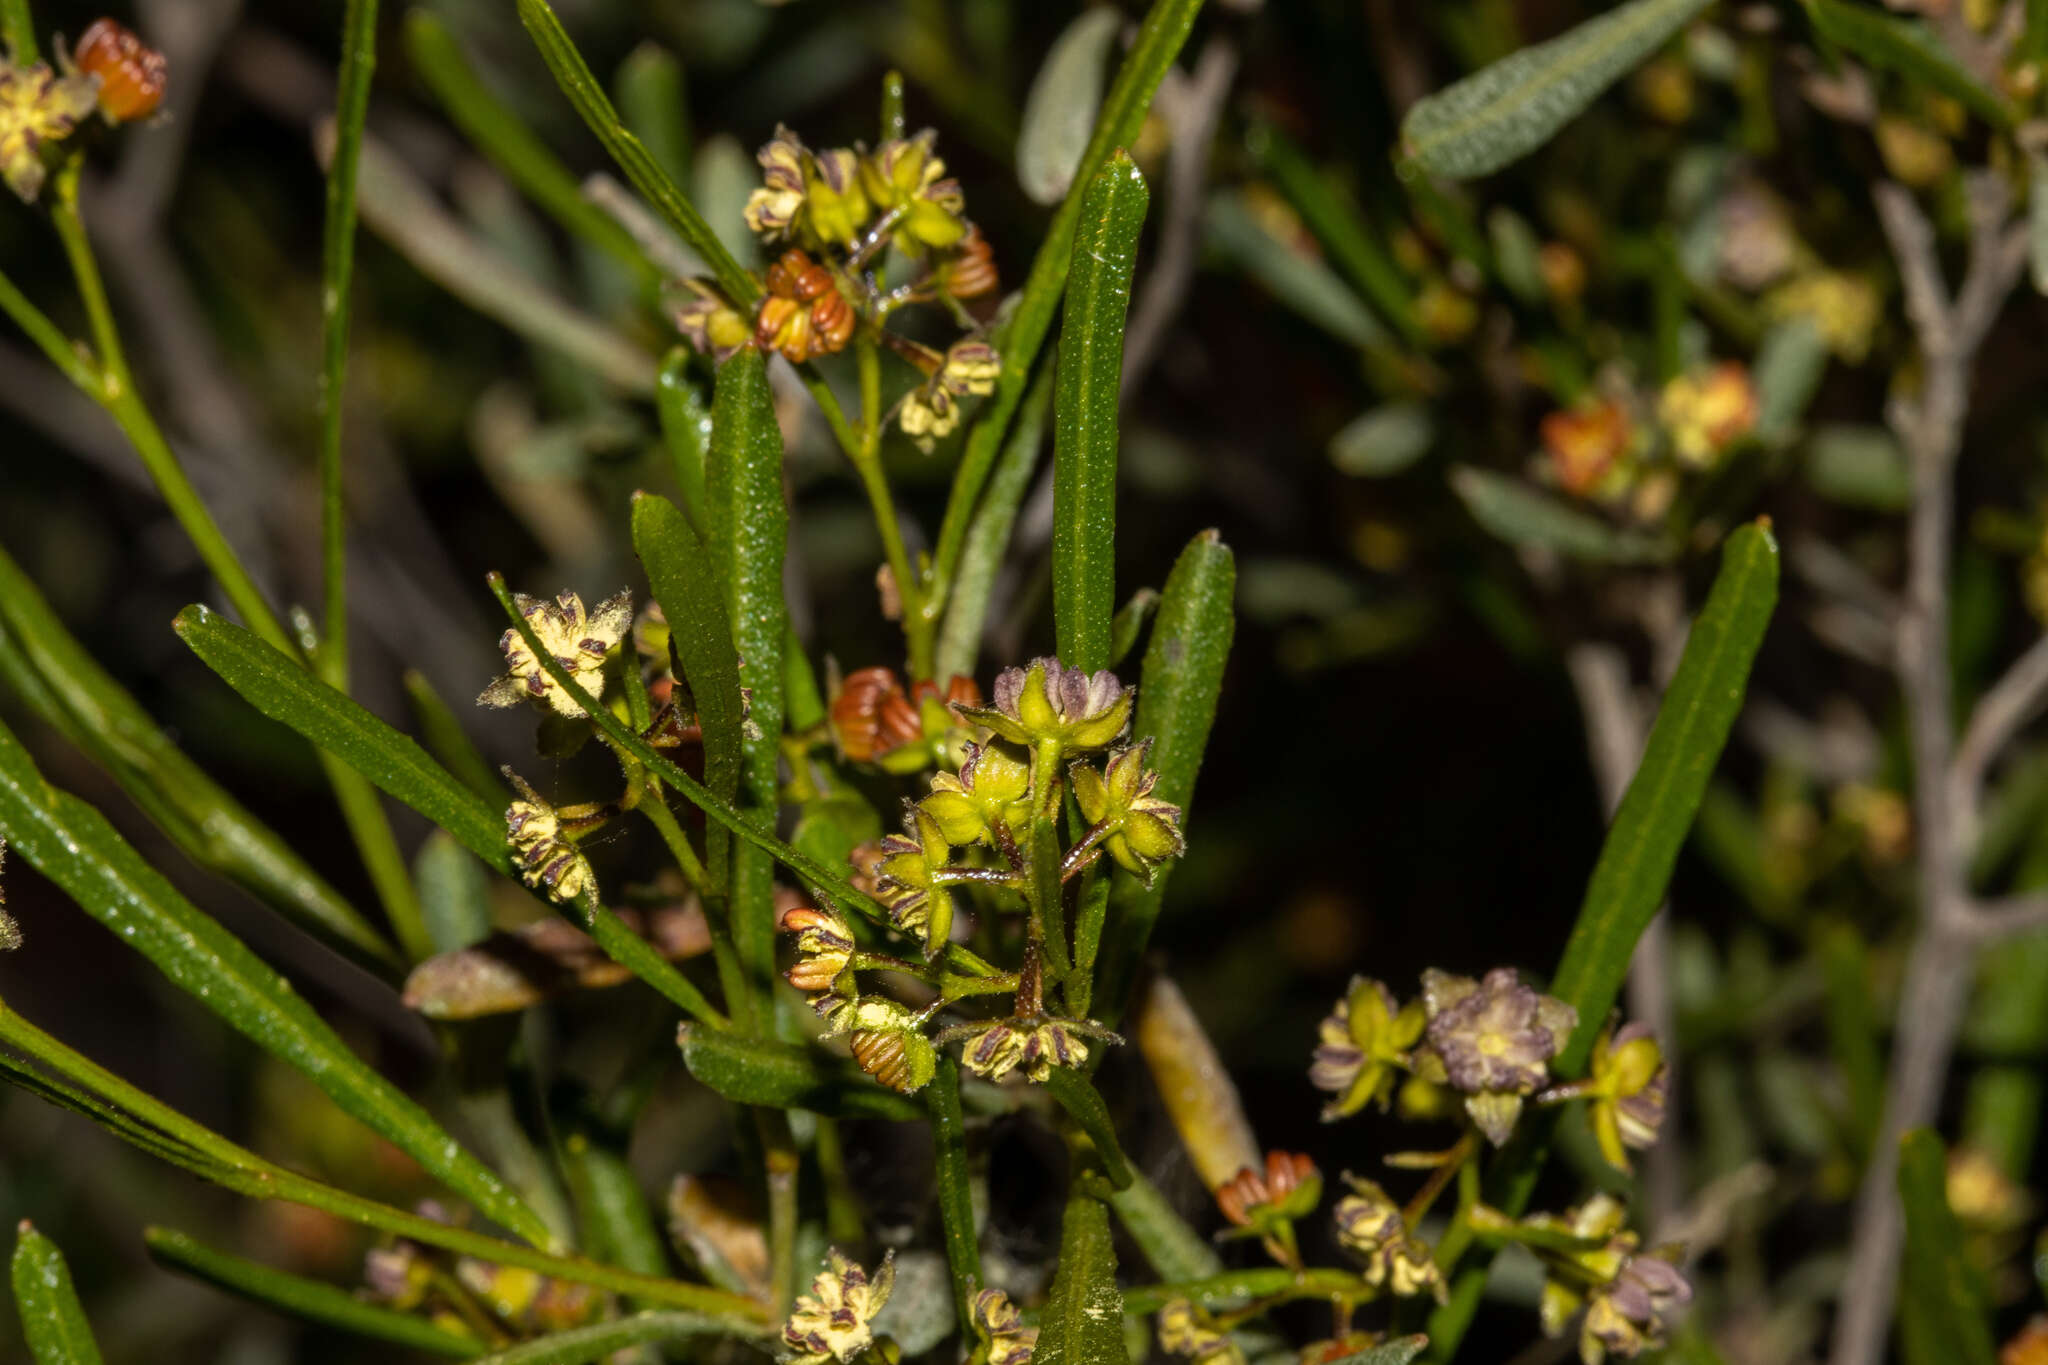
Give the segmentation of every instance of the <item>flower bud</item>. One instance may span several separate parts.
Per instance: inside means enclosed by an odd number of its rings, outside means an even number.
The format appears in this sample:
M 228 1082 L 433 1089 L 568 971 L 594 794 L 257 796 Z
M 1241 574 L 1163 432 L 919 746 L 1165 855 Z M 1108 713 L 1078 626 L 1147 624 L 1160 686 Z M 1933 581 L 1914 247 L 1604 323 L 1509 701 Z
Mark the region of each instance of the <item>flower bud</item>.
M 1539 428 L 1542 444 L 1550 462 L 1551 473 L 1559 486 L 1574 496 L 1584 498 L 1604 493 L 1620 470 L 1633 439 L 1629 418 L 1620 404 L 1610 399 L 1569 411 L 1552 412 L 1543 418 Z
M 689 278 L 667 292 L 666 301 L 671 319 L 678 331 L 698 353 L 709 356 L 721 364 L 733 354 L 753 341 L 754 333 L 743 314 L 709 281 Z
M 906 813 L 905 834 L 884 837 L 876 884 L 898 927 L 918 934 L 924 942 L 928 961 L 943 951 L 950 935 L 954 910 L 951 890 L 938 879 L 950 858 L 951 848 L 936 818 L 914 806 Z
M 1092 824 L 1108 828 L 1103 845 L 1118 864 L 1150 885 L 1162 863 L 1185 852 L 1185 843 L 1179 827 L 1180 808 L 1150 796 L 1159 776 L 1143 767 L 1151 743 L 1150 739 L 1112 752 L 1102 772 L 1087 764 L 1076 764 L 1068 769 L 1073 792 L 1084 817 Z
M 830 991 L 845 972 L 856 945 L 847 924 L 835 914 L 808 907 L 797 907 L 784 912 L 781 921 L 782 931 L 795 934 L 798 958 L 785 975 L 797 989 L 810 993 Z
M 508 807 L 506 819 L 507 839 L 522 877 L 528 886 L 543 890 L 556 901 L 573 902 L 596 889 L 595 877 L 586 858 L 564 828 L 565 824 L 587 823 L 597 807 L 572 807 L 560 812 L 509 768 L 504 771 L 521 795 Z
M 752 191 L 745 206 L 744 217 L 749 229 L 771 242 L 794 236 L 805 203 L 805 165 L 808 153 L 801 140 L 786 128 L 778 125 L 774 138 L 758 150 L 757 159 L 763 171 L 764 185 Z
M 938 287 L 955 299 L 962 300 L 990 295 L 999 288 L 999 274 L 991 247 L 977 226 L 970 223 L 964 236 L 952 252 L 939 262 L 933 273 Z
M 98 78 L 97 104 L 104 117 L 115 124 L 148 118 L 160 106 L 167 86 L 167 63 L 163 54 L 145 45 L 132 31 L 108 17 L 93 22 L 80 37 L 72 60 L 81 73 Z
M 1229 1335 L 1216 1327 L 1208 1316 L 1187 1299 L 1174 1299 L 1166 1303 L 1158 1312 L 1157 1329 L 1160 1348 L 1168 1354 L 1182 1357 L 1202 1365 L 1244 1365 L 1245 1357 Z
M 1399 1297 L 1411 1297 L 1427 1292 L 1441 1300 L 1446 1296 L 1442 1278 L 1429 1246 L 1411 1233 L 1400 1209 L 1375 1182 L 1348 1178 L 1355 1192 L 1339 1201 L 1333 1213 L 1338 1244 L 1364 1262 L 1360 1277 L 1375 1287 L 1384 1286 Z

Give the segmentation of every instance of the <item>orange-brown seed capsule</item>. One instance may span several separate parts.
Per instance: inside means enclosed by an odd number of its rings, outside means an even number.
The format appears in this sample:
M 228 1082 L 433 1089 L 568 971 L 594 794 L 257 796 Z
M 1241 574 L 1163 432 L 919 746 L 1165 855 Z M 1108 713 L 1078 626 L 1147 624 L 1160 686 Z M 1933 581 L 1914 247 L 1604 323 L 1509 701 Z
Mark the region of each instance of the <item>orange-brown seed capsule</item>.
M 999 275 L 992 249 L 978 227 L 970 224 L 967 234 L 961 241 L 953 258 L 939 267 L 940 281 L 943 288 L 956 299 L 976 298 L 995 292 L 999 284 Z
M 74 59 L 80 71 L 100 78 L 99 107 L 114 122 L 130 122 L 148 117 L 161 105 L 167 86 L 167 63 L 163 54 L 145 45 L 133 32 L 112 19 L 101 18 L 89 26 L 79 40 Z

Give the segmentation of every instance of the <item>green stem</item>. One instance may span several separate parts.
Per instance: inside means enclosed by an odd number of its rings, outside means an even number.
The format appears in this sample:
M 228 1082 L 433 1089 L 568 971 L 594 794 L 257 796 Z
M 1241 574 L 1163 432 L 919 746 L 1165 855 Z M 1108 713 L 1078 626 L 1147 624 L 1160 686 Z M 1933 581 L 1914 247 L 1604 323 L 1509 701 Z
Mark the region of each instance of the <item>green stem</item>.
M 697 892 L 704 913 L 715 964 L 727 1009 L 737 1026 L 751 1034 L 755 1026 L 753 995 L 733 944 L 729 922 L 722 899 L 666 801 L 658 782 L 649 776 L 649 789 L 638 808 L 653 823 L 686 879 Z
M 764 1149 L 765 1178 L 769 1204 L 769 1238 L 772 1303 L 775 1317 L 787 1317 L 794 1301 L 797 1275 L 796 1244 L 798 1232 L 798 1191 L 799 1157 L 786 1115 L 778 1109 L 758 1108 L 753 1111 Z
M 1331 1268 L 1292 1269 L 1273 1267 L 1229 1272 L 1204 1278 L 1124 1289 L 1123 1306 L 1126 1313 L 1150 1314 L 1175 1298 L 1185 1299 L 1204 1309 L 1234 1310 L 1250 1300 L 1269 1301 L 1273 1304 L 1300 1299 L 1344 1299 L 1361 1302 L 1375 1297 L 1377 1292 L 1352 1272 Z
M 99 384 L 97 366 L 44 313 L 28 300 L 4 273 L 0 273 L 0 311 L 4 311 L 75 386 L 96 397 Z
M 862 406 L 862 422 L 857 446 L 848 452 L 869 501 L 897 590 L 912 679 L 922 679 L 930 675 L 933 637 L 932 623 L 925 610 L 922 585 L 909 559 L 888 481 L 880 459 L 881 419 L 879 355 L 875 340 L 863 334 L 856 343 Z
M 377 0 L 346 0 L 335 126 L 335 145 L 327 179 L 322 272 L 322 368 L 316 397 L 320 420 L 321 524 L 325 636 L 315 664 L 322 679 L 339 690 L 348 691 L 348 639 L 342 433 L 356 215 L 357 177 L 375 55 Z
M 40 58 L 27 0 L 0 0 L 0 42 L 4 42 L 13 61 L 21 65 L 33 64 Z
M 1031 904 L 1033 933 L 1046 958 L 1046 964 L 1064 990 L 1073 967 L 1066 939 L 1063 886 L 1056 823 L 1059 807 L 1058 769 L 1061 753 L 1059 744 L 1042 742 L 1033 746 L 1031 786 L 1032 816 L 1027 847 L 1027 898 Z

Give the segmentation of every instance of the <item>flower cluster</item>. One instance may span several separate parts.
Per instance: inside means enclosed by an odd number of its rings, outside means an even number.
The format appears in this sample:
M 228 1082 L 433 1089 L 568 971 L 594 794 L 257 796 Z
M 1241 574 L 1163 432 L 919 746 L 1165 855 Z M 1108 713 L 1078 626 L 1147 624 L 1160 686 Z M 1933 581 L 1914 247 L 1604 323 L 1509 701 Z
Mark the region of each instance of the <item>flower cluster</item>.
M 841 352 L 859 335 L 863 345 L 886 347 L 910 363 L 923 377 L 896 406 L 896 421 L 905 435 L 926 452 L 958 427 L 963 399 L 992 392 L 1002 364 L 995 350 L 976 335 L 965 302 L 994 294 L 999 280 L 988 242 L 965 214 L 964 194 L 936 153 L 934 131 L 884 139 L 879 145 L 813 149 L 782 126 L 758 154 L 763 180 L 745 204 L 745 223 L 777 256 L 762 278 L 763 293 L 752 320 L 709 280 L 681 281 L 670 302 L 675 326 L 696 349 L 719 360 L 750 344 L 799 364 Z M 970 333 L 941 352 L 886 328 L 887 318 L 901 307 L 933 304 Z M 891 289 L 883 249 L 892 247 L 911 271 L 909 280 Z
M 875 1343 L 871 1322 L 889 1300 L 895 1277 L 894 1256 L 887 1256 L 872 1277 L 834 1248 L 828 1252 L 826 1267 L 814 1279 L 809 1294 L 799 1296 L 781 1331 L 787 1365 L 825 1365 L 856 1360 Z
M 1334 1208 L 1336 1241 L 1362 1265 L 1358 1277 L 1371 1289 L 1401 1297 L 1445 1295 L 1442 1267 L 1418 1228 L 1432 1201 L 1488 1145 L 1506 1144 L 1531 1101 L 1548 1106 L 1582 1100 L 1600 1151 L 1609 1163 L 1626 1172 L 1629 1150 L 1653 1146 L 1663 1121 L 1669 1074 L 1656 1040 L 1643 1024 L 1607 1025 L 1597 1036 L 1583 1077 L 1567 1081 L 1553 1074 L 1556 1061 L 1580 1022 L 1572 1006 L 1536 991 L 1505 966 L 1478 979 L 1426 970 L 1418 997 L 1402 1005 L 1384 983 L 1357 977 L 1320 1026 L 1309 1077 L 1314 1085 L 1333 1096 L 1322 1112 L 1327 1121 L 1398 1102 L 1402 1116 L 1414 1119 L 1461 1118 L 1467 1131 L 1448 1151 L 1391 1154 L 1388 1165 L 1431 1172 L 1421 1191 L 1405 1209 L 1374 1182 L 1346 1175 L 1351 1191 Z M 1607 1354 L 1630 1357 L 1660 1344 L 1672 1315 L 1691 1295 L 1668 1250 L 1641 1255 L 1619 1204 L 1603 1196 L 1562 1217 L 1542 1213 L 1518 1222 L 1474 1202 L 1460 1205 L 1473 1229 L 1495 1240 L 1523 1240 L 1551 1272 L 1543 1298 L 1543 1327 L 1555 1337 L 1583 1313 L 1579 1346 L 1586 1365 L 1599 1365 Z M 1218 1194 L 1227 1218 L 1244 1223 L 1233 1208 L 1246 1173 Z
M 1620 381 L 1570 407 L 1548 413 L 1538 426 L 1548 479 L 1572 497 L 1624 510 L 1631 519 L 1645 524 L 1659 521 L 1672 503 L 1685 476 L 1711 473 L 1753 433 L 1757 422 L 1757 398 L 1747 367 L 1737 361 L 1724 361 L 1678 374 L 1653 395 L 1639 394 Z
M 887 928 L 919 942 L 920 963 L 861 952 L 851 926 L 831 909 L 795 908 L 781 920 L 797 951 L 786 978 L 808 993 L 829 1034 L 847 1034 L 856 1060 L 880 1081 L 908 1093 L 931 1078 L 937 1045 L 959 1043 L 962 1067 L 993 1083 L 1017 1074 L 1040 1083 L 1089 1060 L 1092 1043 L 1116 1038 L 1092 1022 L 1047 1008 L 1046 974 L 1070 954 L 1065 926 L 1049 941 L 1042 913 L 1027 917 L 1026 961 L 1013 977 L 979 962 L 923 1013 L 862 990 L 858 972 L 873 967 L 920 975 L 937 985 L 947 974 L 963 914 L 1030 910 L 1074 879 L 1112 864 L 1148 882 L 1183 849 L 1178 808 L 1155 794 L 1159 777 L 1145 766 L 1150 744 L 1126 740 L 1136 693 L 1106 670 L 1092 674 L 1046 657 L 999 675 L 987 706 L 968 679 L 904 688 L 887 669 L 866 669 L 845 679 L 833 696 L 829 727 L 841 752 L 904 773 L 943 759 L 924 799 L 907 804 L 901 831 L 854 853 L 860 880 L 888 915 Z M 1006 992 L 1016 997 L 1007 1015 L 962 1021 L 927 1037 L 925 1027 L 941 1008 L 967 996 Z M 1086 827 L 1076 839 L 1060 841 L 1069 794 Z
M 166 60 L 116 21 L 101 18 L 83 33 L 74 59 L 58 39 L 58 68 L 42 62 L 22 63 L 0 57 L 0 176 L 23 202 L 35 202 L 46 179 L 54 149 L 78 132 L 82 124 L 97 110 L 110 125 L 148 117 L 161 103 L 167 80 Z

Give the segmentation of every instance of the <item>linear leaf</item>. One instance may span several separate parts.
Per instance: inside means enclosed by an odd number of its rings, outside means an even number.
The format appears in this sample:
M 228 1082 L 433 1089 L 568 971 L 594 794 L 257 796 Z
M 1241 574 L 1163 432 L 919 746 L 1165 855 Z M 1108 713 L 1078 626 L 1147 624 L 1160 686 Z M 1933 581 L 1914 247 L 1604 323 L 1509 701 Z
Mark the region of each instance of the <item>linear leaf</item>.
M 934 1177 L 958 1321 L 963 1335 L 971 1330 L 971 1310 L 982 1276 L 963 1116 L 959 1092 L 959 1064 L 950 1054 L 940 1056 L 933 1081 L 926 1086 L 924 1096 L 929 1113 L 934 1147 Z
M 428 756 L 416 742 L 399 732 L 342 693 L 313 678 L 288 657 L 200 604 L 181 610 L 172 626 L 194 653 L 257 710 L 295 730 L 323 751 L 336 755 L 379 788 L 427 817 L 500 872 L 511 873 L 502 815 Z
M 1140 1172 L 1134 1172 L 1133 1183 L 1110 1196 L 1109 1203 L 1130 1237 L 1163 1281 L 1193 1280 L 1221 1274 L 1225 1268 L 1213 1244 L 1175 1211 L 1170 1201 Z
M 148 713 L 90 655 L 67 630 L 34 584 L 4 552 L 0 552 L 0 674 L 46 724 L 60 732 L 110 774 L 155 824 L 198 864 L 230 879 L 285 916 L 354 957 L 390 969 L 399 963 L 385 938 L 284 841 L 217 784 L 167 736 Z
M 1599 94 L 1647 57 L 1706 6 L 1709 0 L 1631 0 L 1548 41 L 1523 48 L 1415 104 L 1402 121 L 1402 143 L 1404 154 L 1428 174 L 1466 179 L 1487 174 L 1535 150 L 1587 107 Z
M 1421 334 L 1414 315 L 1413 287 L 1374 227 L 1349 194 L 1321 172 L 1294 141 L 1270 123 L 1260 122 L 1246 133 L 1246 146 L 1260 167 L 1267 172 L 1354 286 L 1411 341 L 1420 341 Z
M 1081 1071 L 1055 1067 L 1050 1071 L 1045 1086 L 1092 1142 L 1112 1188 L 1116 1190 L 1127 1188 L 1133 1180 L 1133 1171 L 1119 1144 L 1106 1106 L 1099 1092 Z
M 167 1268 L 188 1274 L 235 1295 L 275 1308 L 291 1317 L 337 1330 L 443 1356 L 467 1358 L 482 1354 L 486 1346 L 473 1338 L 446 1331 L 418 1317 L 377 1306 L 340 1287 L 290 1274 L 207 1246 L 179 1231 L 158 1227 L 145 1228 L 144 1239 L 151 1256 Z
M 1487 531 L 1513 544 L 1548 548 L 1576 558 L 1612 563 L 1657 563 L 1672 558 L 1671 548 L 1644 534 L 1617 529 L 1594 515 L 1568 505 L 1516 479 L 1472 466 L 1457 466 L 1450 474 L 1451 485 L 1475 520 Z
M 668 1258 L 639 1180 L 623 1152 L 587 1133 L 573 1133 L 562 1145 L 560 1157 L 589 1252 L 593 1257 L 645 1275 L 658 1276 L 668 1274 Z
M 546 0 L 516 0 L 521 19 L 564 94 L 633 185 L 710 268 L 722 289 L 735 303 L 748 304 L 760 295 L 760 285 L 741 267 L 686 196 L 669 177 L 641 141 L 625 125 Z
M 518 115 L 491 91 L 470 66 L 453 34 L 435 14 L 416 7 L 406 17 L 404 39 L 411 64 L 468 142 L 474 146 L 515 185 L 561 225 L 635 271 L 645 282 L 654 282 L 659 276 L 629 232 L 615 219 L 583 195 L 579 181 Z
M 429 836 L 414 859 L 414 881 L 418 888 L 424 919 L 438 954 L 448 954 L 471 946 L 487 938 L 492 930 L 488 880 L 476 859 L 444 831 L 436 830 Z
M 614 78 L 614 91 L 623 122 L 644 142 L 651 156 L 676 185 L 690 183 L 694 142 L 683 66 L 674 53 L 650 40 L 637 46 L 621 64 Z
M 547 1241 L 545 1225 L 494 1173 L 463 1148 L 418 1105 L 353 1053 L 291 985 L 224 928 L 189 902 L 136 852 L 93 807 L 47 784 L 10 731 L 0 725 L 0 838 L 115 934 L 151 960 L 169 979 L 267 1051 L 298 1068 L 348 1113 L 394 1143 L 450 1188 L 470 1199 L 488 1216 L 535 1242 Z M 307 686 L 324 686 L 286 660 L 287 667 Z
M 67 1263 L 56 1245 L 23 1219 L 11 1265 L 13 1289 L 26 1344 L 36 1365 L 99 1365 L 102 1358 L 75 1291 Z
M 706 513 L 705 470 L 711 427 L 711 415 L 696 384 L 688 376 L 691 352 L 681 346 L 672 349 L 664 358 L 656 382 L 656 408 L 663 439 L 670 455 L 685 516 L 694 530 L 703 533 Z
M 936 650 L 935 675 L 940 678 L 972 674 L 979 656 L 991 592 L 1007 552 L 1017 513 L 1035 470 L 1051 406 L 1053 374 L 1050 368 L 1041 370 L 1024 401 L 964 540 Z
M 1661 904 L 1677 857 L 1743 700 L 1750 669 L 1776 603 L 1780 554 L 1766 519 L 1738 528 L 1726 541 L 1717 580 L 1689 635 L 1678 669 L 1663 698 L 1640 764 L 1610 826 L 1550 991 L 1577 1009 L 1579 1025 L 1554 1064 L 1560 1076 L 1573 1077 L 1584 1068 L 1594 1040 L 1621 988 L 1635 944 Z M 1487 1173 L 1487 1203 L 1514 1217 L 1526 1207 L 1546 1151 L 1551 1120 L 1528 1124 Z M 1483 1263 L 1459 1270 L 1449 1301 L 1429 1319 L 1433 1360 L 1449 1360 L 1477 1309 L 1487 1274 Z
M 1241 191 L 1225 190 L 1210 196 L 1202 219 L 1208 247 L 1235 262 L 1277 300 L 1342 342 L 1361 349 L 1384 346 L 1395 340 L 1384 325 L 1329 266 L 1301 246 L 1280 239 L 1257 218 Z
M 696 1314 L 668 1311 L 642 1313 L 548 1335 L 478 1359 L 485 1365 L 582 1365 L 634 1345 L 696 1336 L 731 1334 L 729 1325 Z
M 2012 127 L 2015 115 L 2003 97 L 1982 83 L 1966 68 L 1933 29 L 1921 22 L 1844 0 L 1801 0 L 1818 34 L 1865 62 L 1923 84 L 1959 102 L 1998 129 Z
M 1622 984 L 1635 943 L 1661 904 L 1674 864 L 1743 700 L 1749 673 L 1777 600 L 1779 553 L 1766 521 L 1739 527 L 1727 540 L 1716 582 L 1688 637 L 1681 661 L 1660 706 L 1641 762 L 1615 814 L 1572 933 L 1551 983 L 1551 992 L 1579 1010 L 1579 1027 L 1557 1061 L 1561 1075 L 1577 1075 Z
M 1015 312 L 997 340 L 1003 365 L 996 389 L 970 435 L 950 493 L 934 557 L 933 580 L 941 586 L 949 584 L 982 491 L 1023 395 L 1066 286 L 1084 191 L 1113 150 L 1135 143 L 1156 89 L 1184 45 L 1203 0 L 1155 0 L 1111 87 L 1075 174 L 1076 184 L 1055 214 L 1032 265 Z
M 1063 1215 L 1060 1253 L 1050 1297 L 1040 1319 L 1040 1336 L 1032 1358 L 1036 1365 L 1096 1365 L 1125 1359 L 1122 1335 L 1123 1303 L 1115 1278 L 1116 1260 L 1107 1207 L 1077 1186 L 1069 1194 Z
M 1428 1337 L 1420 1335 L 1413 1335 L 1383 1342 L 1360 1352 L 1342 1357 L 1331 1365 L 1407 1365 L 1427 1348 Z
M 1025 102 L 1015 156 L 1019 184 L 1034 202 L 1048 206 L 1061 200 L 1072 187 L 1100 108 L 1109 59 L 1123 19 L 1115 8 L 1086 9 L 1059 34 L 1034 77 Z
M 766 1039 L 751 1039 L 685 1024 L 678 1029 L 678 1040 L 686 1066 L 694 1077 L 718 1094 L 737 1103 L 783 1108 L 801 1108 L 832 1116 L 870 1117 L 897 1120 L 921 1120 L 926 1116 L 923 1104 L 881 1086 L 850 1064 L 827 1060 L 808 1048 Z
M 1159 775 L 1153 794 L 1180 807 L 1185 826 L 1220 692 L 1234 633 L 1235 564 L 1233 554 L 1212 529 L 1194 537 L 1178 559 L 1163 590 L 1140 677 L 1134 735 L 1154 741 L 1147 762 Z M 1097 996 L 1108 1019 L 1119 1018 L 1163 900 L 1168 870 L 1163 868 L 1150 888 L 1123 874 L 1116 878 Z
M 499 773 L 484 758 L 447 702 L 420 671 L 408 668 L 402 679 L 416 727 L 429 754 L 495 810 L 507 805 L 512 797 Z
M 707 546 L 720 557 L 741 687 L 749 693 L 748 724 L 742 737 L 741 789 L 748 817 L 765 830 L 773 830 L 778 797 L 778 766 L 783 725 L 782 654 L 789 626 L 782 582 L 789 524 L 782 477 L 783 446 L 761 351 L 747 347 L 719 366 L 712 404 L 712 429 L 706 464 Z M 772 976 L 774 952 L 773 866 L 760 851 L 736 851 L 730 909 L 734 946 L 750 973 L 764 984 Z
M 1115 602 L 1115 537 L 1118 416 L 1125 324 L 1138 239 L 1150 194 L 1129 155 L 1119 148 L 1092 178 L 1082 199 L 1080 226 L 1075 238 L 1060 346 L 1055 404 L 1055 500 L 1051 567 L 1058 654 L 1067 665 L 1093 671 L 1108 667 Z
M 0 1041 L 67 1079 L 56 1080 L 0 1051 L 0 1066 L 12 1080 L 53 1103 L 77 1110 L 138 1147 L 172 1161 L 230 1190 L 254 1199 L 279 1199 L 327 1212 L 355 1223 L 494 1263 L 534 1270 L 554 1278 L 596 1286 L 633 1297 L 722 1318 L 734 1333 L 758 1332 L 766 1308 L 752 1299 L 702 1286 L 643 1275 L 579 1257 L 554 1254 L 383 1204 L 270 1163 L 207 1129 L 95 1063 L 0 1005 Z
M 1983 1297 L 1958 1221 L 1947 1199 L 1946 1154 L 1938 1134 L 1922 1129 L 1907 1133 L 1901 1140 L 1898 1182 L 1906 1223 L 1900 1302 L 1903 1354 L 1909 1365 L 1991 1365 L 1997 1354 Z

